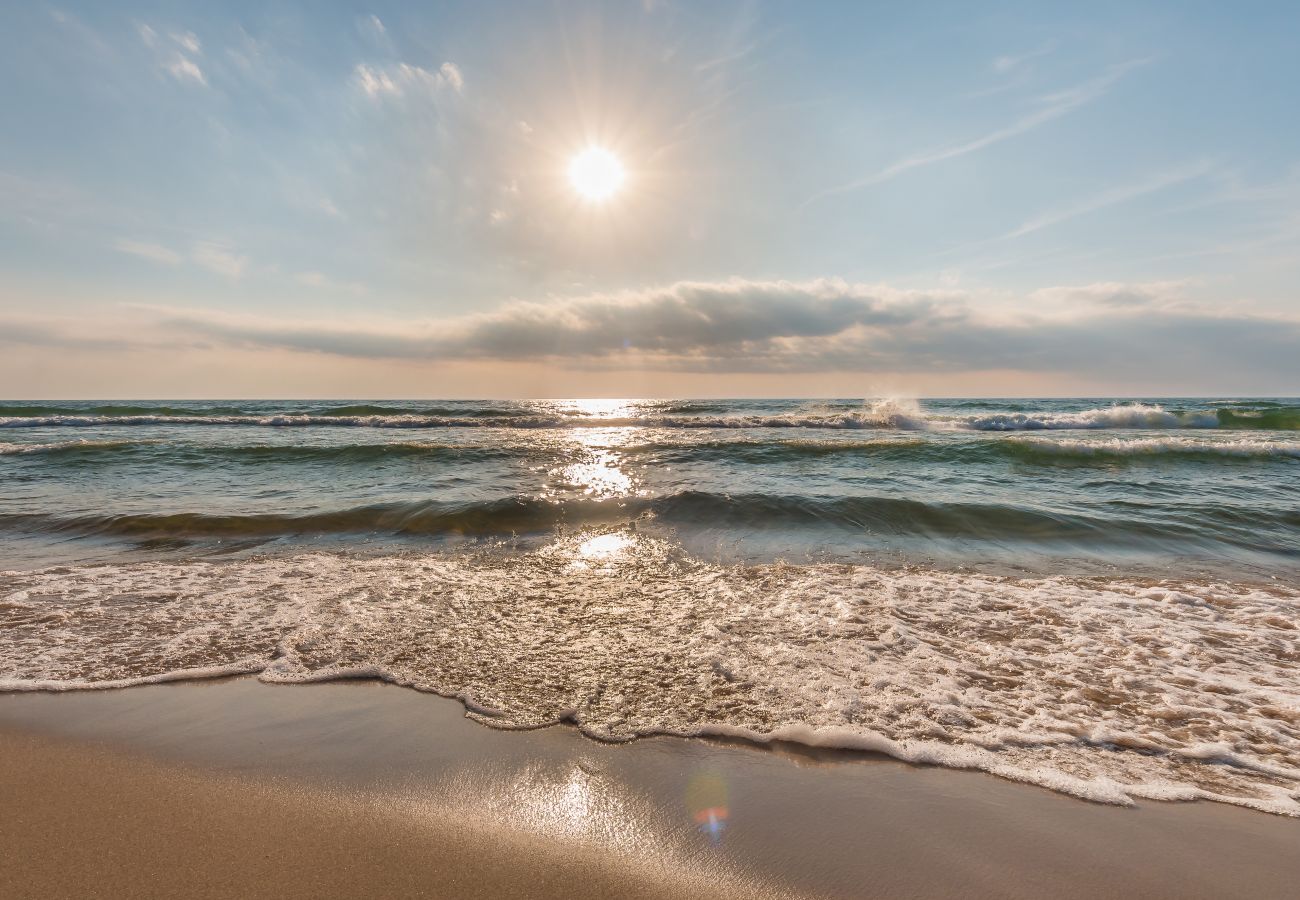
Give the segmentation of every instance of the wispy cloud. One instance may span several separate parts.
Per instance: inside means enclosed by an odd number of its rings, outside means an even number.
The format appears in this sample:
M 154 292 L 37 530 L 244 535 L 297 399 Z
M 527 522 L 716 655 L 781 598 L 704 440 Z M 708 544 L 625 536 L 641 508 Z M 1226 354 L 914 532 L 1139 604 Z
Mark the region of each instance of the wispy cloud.
M 741 61 L 761 47 L 759 41 L 753 41 L 740 48 L 729 50 L 719 55 L 696 64 L 694 68 L 697 73 L 701 73 Z
M 114 248 L 121 252 L 166 265 L 178 265 L 183 261 L 183 257 L 175 251 L 156 243 L 138 241 L 127 239 L 120 239 L 114 243 Z
M 1033 60 L 1044 56 L 1052 52 L 1055 48 L 1054 42 L 1049 42 L 1037 48 L 1017 55 L 1005 55 L 995 58 L 991 66 L 997 73 L 1006 74 L 1022 67 L 1027 63 Z
M 1038 308 L 1042 308 L 1042 304 L 1050 304 L 1065 308 L 1076 308 L 1081 304 L 1118 308 L 1132 308 L 1152 306 L 1168 309 L 1187 307 L 1184 295 L 1191 282 L 1184 280 L 1148 282 L 1098 282 L 1086 285 L 1058 286 L 1039 289 L 1030 293 L 1027 298 Z
M 805 206 L 826 197 L 849 192 L 885 182 L 911 170 L 941 162 L 975 152 L 1036 129 L 1102 97 L 1131 70 L 1148 63 L 1150 59 L 1136 59 L 1114 66 L 1098 77 L 1072 88 L 1041 97 L 1039 108 L 1007 125 L 965 142 L 904 158 L 872 174 L 817 193 L 805 202 Z
M 192 81 L 207 86 L 207 80 L 199 65 L 189 58 L 181 54 L 176 54 L 172 59 L 164 64 L 165 70 L 179 81 Z
M 170 36 L 172 40 L 188 53 L 197 55 L 201 53 L 201 43 L 198 37 L 192 32 L 173 32 Z
M 450 62 L 444 62 L 436 72 L 418 66 L 402 63 L 390 66 L 359 64 L 354 69 L 354 81 L 369 98 L 376 101 L 385 98 L 399 98 L 414 90 L 430 93 L 450 88 L 458 93 L 463 89 L 464 79 L 459 67 Z
M 332 291 L 351 293 L 360 295 L 366 292 L 365 286 L 357 282 L 337 280 L 317 271 L 299 272 L 294 279 L 298 284 L 308 287 Z
M 194 242 L 186 254 L 160 243 L 123 238 L 115 241 L 112 246 L 118 251 L 164 265 L 175 266 L 188 261 L 211 272 L 230 278 L 239 278 L 246 272 L 249 262 L 248 257 L 239 253 L 228 243 L 216 240 L 203 240 Z
M 213 272 L 231 278 L 239 278 L 245 271 L 248 261 L 247 257 L 237 254 L 226 244 L 214 241 L 201 241 L 194 244 L 190 253 L 190 259 L 196 264 Z
M 1108 189 L 1084 201 L 1071 206 L 1045 213 L 1028 220 L 997 239 L 1013 239 L 1110 207 L 1116 206 L 1206 175 L 1212 171 L 1210 163 L 1202 161 L 1159 174 L 1140 182 Z
M 202 54 L 202 43 L 195 33 L 188 31 L 172 31 L 165 40 L 157 29 L 146 23 L 138 23 L 136 29 L 142 42 L 152 51 L 162 69 L 178 81 L 195 83 L 206 86 L 208 80 L 196 59 Z

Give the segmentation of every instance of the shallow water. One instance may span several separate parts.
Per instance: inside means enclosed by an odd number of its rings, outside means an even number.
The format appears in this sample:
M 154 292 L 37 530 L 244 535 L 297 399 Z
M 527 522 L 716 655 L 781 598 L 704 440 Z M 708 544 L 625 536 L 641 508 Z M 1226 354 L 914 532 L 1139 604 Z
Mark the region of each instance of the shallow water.
M 344 402 L 0 403 L 0 629 L 0 678 L 8 690 L 103 686 L 240 671 L 279 681 L 374 676 L 461 698 L 484 723 L 515 728 L 569 719 L 593 736 L 617 741 L 655 732 L 731 734 L 881 750 L 903 759 L 984 770 L 1099 800 L 1211 798 L 1295 816 L 1300 810 L 1300 400 L 1149 400 Z

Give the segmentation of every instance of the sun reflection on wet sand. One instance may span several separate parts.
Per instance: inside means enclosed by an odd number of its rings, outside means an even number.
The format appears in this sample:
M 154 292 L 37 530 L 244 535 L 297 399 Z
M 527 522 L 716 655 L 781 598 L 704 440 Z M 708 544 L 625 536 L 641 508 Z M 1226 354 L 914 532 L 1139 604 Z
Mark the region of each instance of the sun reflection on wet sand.
M 511 828 L 572 842 L 596 845 L 616 852 L 635 853 L 660 843 L 658 836 L 642 825 L 652 804 L 650 799 L 624 796 L 626 788 L 577 763 L 561 771 L 541 764 L 532 764 L 505 781 L 484 782 L 474 773 L 468 772 L 450 787 L 453 803 L 462 803 L 474 809 L 477 818 L 508 822 Z

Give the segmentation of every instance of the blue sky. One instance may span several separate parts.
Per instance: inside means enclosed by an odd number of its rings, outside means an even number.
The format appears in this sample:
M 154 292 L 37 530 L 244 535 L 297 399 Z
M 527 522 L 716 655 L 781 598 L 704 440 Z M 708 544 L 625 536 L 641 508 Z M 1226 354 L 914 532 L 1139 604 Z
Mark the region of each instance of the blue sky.
M 1300 8 L 1292 4 L 687 4 L 655 3 L 11 3 L 0 12 L 0 75 L 0 393 L 12 396 L 373 396 L 1300 393 L 1300 124 L 1293 95 L 1300 80 Z M 576 195 L 564 174 L 570 158 L 591 144 L 609 148 L 627 167 L 627 188 L 600 205 Z

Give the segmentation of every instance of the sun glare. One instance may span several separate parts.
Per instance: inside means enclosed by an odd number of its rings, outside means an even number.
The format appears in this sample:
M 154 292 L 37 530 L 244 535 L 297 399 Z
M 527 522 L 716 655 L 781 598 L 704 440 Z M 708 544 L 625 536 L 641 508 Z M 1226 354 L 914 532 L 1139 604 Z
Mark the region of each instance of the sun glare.
M 606 149 L 593 146 L 581 152 L 572 159 L 568 168 L 568 175 L 574 190 L 586 200 L 596 202 L 606 200 L 618 191 L 625 181 L 625 171 L 619 159 Z

